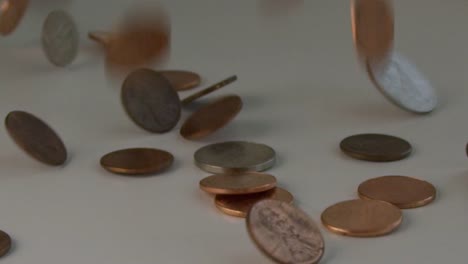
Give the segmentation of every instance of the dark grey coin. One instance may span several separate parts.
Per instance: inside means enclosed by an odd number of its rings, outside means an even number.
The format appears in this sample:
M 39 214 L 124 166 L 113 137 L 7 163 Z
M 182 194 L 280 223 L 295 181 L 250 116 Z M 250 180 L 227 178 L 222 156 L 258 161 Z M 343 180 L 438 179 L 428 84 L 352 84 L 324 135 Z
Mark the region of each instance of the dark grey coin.
M 151 132 L 160 133 L 166 132 L 175 127 L 180 118 L 181 112 L 181 106 L 179 97 L 177 93 L 172 87 L 168 80 L 162 75 L 150 69 L 138 69 L 128 75 L 123 84 L 121 94 L 122 103 L 128 114 L 133 121 L 142 128 Z

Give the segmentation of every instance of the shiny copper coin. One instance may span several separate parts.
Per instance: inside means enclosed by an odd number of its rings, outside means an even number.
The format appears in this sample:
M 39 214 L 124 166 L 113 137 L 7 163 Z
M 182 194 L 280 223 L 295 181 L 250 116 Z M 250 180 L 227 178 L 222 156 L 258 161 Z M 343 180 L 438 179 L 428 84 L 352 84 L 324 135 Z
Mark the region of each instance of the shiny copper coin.
M 196 73 L 188 71 L 176 70 L 165 70 L 161 71 L 157 71 L 160 73 L 169 80 L 173 87 L 176 91 L 182 91 L 189 90 L 198 86 L 201 82 L 201 77 Z
M 159 173 L 169 168 L 173 163 L 174 158 L 172 154 L 166 151 L 157 149 L 147 148 L 131 148 L 115 151 L 107 154 L 102 157 L 100 161 L 101 166 L 112 173 L 128 175 L 146 175 Z
M 383 201 L 373 200 L 351 200 L 338 203 L 327 208 L 322 214 L 321 219 L 323 224 L 331 231 L 342 235 L 358 237 L 372 237 L 385 235 L 390 233 L 396 229 L 402 222 L 402 213 L 400 209 L 389 203 Z
M 11 34 L 17 27 L 23 17 L 26 10 L 29 4 L 29 0 L 0 0 L 0 34 L 5 36 Z
M 231 95 L 219 99 L 212 103 L 202 107 L 192 114 L 185 122 L 181 128 L 180 133 L 185 139 L 198 139 L 212 134 L 226 125 L 239 113 L 242 108 L 242 101 L 240 97 L 235 95 Z
M 60 138 L 48 125 L 38 118 L 29 113 L 21 111 L 11 111 L 6 117 L 5 122 L 6 128 L 11 136 L 18 146 L 34 158 L 44 163 L 51 165 L 61 165 L 67 160 L 67 152 L 65 146 Z
M 237 80 L 237 76 L 232 76 L 215 84 L 196 93 L 182 100 L 182 105 L 185 106 L 198 99 L 208 94 L 220 89 L 225 86 Z
M 10 251 L 12 242 L 11 243 L 11 239 L 9 235 L 3 231 L 0 230 L 0 257 L 4 256 L 5 255 Z
M 257 202 L 249 211 L 246 220 L 247 228 L 250 238 L 263 253 L 277 263 L 286 264 L 294 263 L 311 264 L 315 264 L 319 262 L 324 253 L 324 240 L 319 228 L 313 220 L 303 211 L 286 202 L 267 199 Z
M 365 181 L 358 186 L 358 193 L 361 198 L 385 201 L 390 203 L 402 209 L 414 208 L 426 205 L 432 202 L 436 196 L 436 190 L 434 186 L 428 182 L 410 177 L 402 176 L 384 176 Z
M 199 184 L 201 189 L 209 193 L 214 194 L 227 194 L 236 195 L 256 193 L 263 192 L 272 189 L 276 187 L 276 178 L 272 175 L 260 173 L 251 173 L 248 172 L 240 174 L 218 174 L 207 177 L 201 180 Z

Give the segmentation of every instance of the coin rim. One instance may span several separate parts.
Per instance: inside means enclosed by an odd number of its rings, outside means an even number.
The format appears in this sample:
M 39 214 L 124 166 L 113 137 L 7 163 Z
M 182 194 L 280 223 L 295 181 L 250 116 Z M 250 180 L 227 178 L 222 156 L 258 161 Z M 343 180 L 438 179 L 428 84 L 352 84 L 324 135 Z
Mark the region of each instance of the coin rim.
M 250 188 L 242 190 L 236 190 L 225 188 L 220 188 L 207 186 L 202 183 L 207 179 L 224 176 L 229 176 L 236 177 L 236 175 L 226 174 L 214 174 L 206 177 L 199 181 L 199 185 L 200 189 L 210 194 L 240 195 L 251 194 L 267 191 L 272 189 L 276 187 L 277 183 L 276 177 L 270 174 L 254 172 L 249 172 L 242 174 L 243 176 L 249 175 L 253 177 L 263 176 L 271 179 L 272 181 L 261 185 Z
M 159 70 L 158 73 L 160 73 L 164 75 L 164 73 L 174 73 L 190 75 L 194 77 L 194 82 L 191 82 L 183 86 L 178 88 L 174 86 L 172 87 L 178 92 L 183 91 L 187 91 L 197 87 L 201 84 L 201 76 L 197 73 L 191 71 L 185 70 Z M 168 79 L 170 78 L 165 78 Z

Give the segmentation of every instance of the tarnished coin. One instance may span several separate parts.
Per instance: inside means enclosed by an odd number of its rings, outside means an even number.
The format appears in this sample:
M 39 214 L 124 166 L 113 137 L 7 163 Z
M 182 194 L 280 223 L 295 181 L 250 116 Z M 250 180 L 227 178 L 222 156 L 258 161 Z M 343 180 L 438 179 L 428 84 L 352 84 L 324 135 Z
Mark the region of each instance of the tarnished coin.
M 276 187 L 276 179 L 274 176 L 267 174 L 252 172 L 245 172 L 247 173 L 233 174 L 218 174 L 209 176 L 201 180 L 199 184 L 201 189 L 209 193 L 214 194 L 224 194 L 237 195 L 257 193 L 266 191 L 272 189 Z
M 237 76 L 232 76 L 228 78 L 211 86 L 193 94 L 190 96 L 182 100 L 182 105 L 185 106 L 198 99 L 208 94 L 220 89 L 225 86 L 237 80 Z
M 177 91 L 183 91 L 191 89 L 197 87 L 201 82 L 201 77 L 196 73 L 188 71 L 178 70 L 166 70 L 162 71 L 157 71 L 160 73 L 169 80 L 169 81 L 172 85 L 173 88 Z
M 269 169 L 274 165 L 276 156 L 275 151 L 267 145 L 241 141 L 226 141 L 228 142 L 217 143 L 205 146 L 196 151 L 194 155 L 195 162 L 198 167 L 203 170 L 212 173 L 228 173 L 248 171 L 263 171 Z
M 185 139 L 198 139 L 212 134 L 226 125 L 239 113 L 242 108 L 242 101 L 240 97 L 235 95 L 226 96 L 200 108 L 187 119 L 181 128 L 180 133 Z
M 11 243 L 11 239 L 9 235 L 3 231 L 0 230 L 0 257 L 2 257 L 4 256 L 10 251 L 12 242 Z
M 173 163 L 174 158 L 172 154 L 166 151 L 157 149 L 147 148 L 132 148 L 128 149 L 125 149 L 114 151 L 103 156 L 100 161 L 101 166 L 107 170 L 113 173 L 129 175 L 146 175 L 159 173 L 169 168 Z
M 436 198 L 436 190 L 434 186 L 428 182 L 421 180 L 405 176 L 384 176 L 365 181 L 358 186 L 358 193 L 361 198 L 366 199 L 379 200 L 388 202 L 402 209 L 421 207 L 430 203 Z
M 180 100 L 177 93 L 165 77 L 160 74 L 150 69 L 138 69 L 128 75 L 123 84 L 121 93 L 121 97 L 123 105 L 131 119 L 139 126 L 151 132 L 162 133 L 170 130 L 175 127 L 180 118 L 181 112 Z
M 63 10 L 55 10 L 48 15 L 43 25 L 42 34 L 42 46 L 48 60 L 53 64 L 60 67 L 63 67 L 71 63 L 76 57 L 78 52 L 79 36 L 76 25 L 71 16 Z
M 350 136 L 341 141 L 340 146 L 341 150 L 347 155 L 357 159 L 371 161 L 384 162 L 395 161 L 403 159 L 410 155 L 412 148 L 410 144 L 406 140 L 392 136 L 380 134 L 360 134 L 358 135 Z
M 19 24 L 24 15 L 25 12 L 29 4 L 29 0 L 0 0 L 0 34 L 5 36 L 11 34 L 16 28 Z
M 17 145 L 34 158 L 44 163 L 51 165 L 61 165 L 67 160 L 67 152 L 65 146 L 59 137 L 48 125 L 38 118 L 31 114 L 21 111 L 11 111 L 6 117 L 5 122 L 6 128 L 10 135 Z
M 266 199 L 256 203 L 249 211 L 246 219 L 247 229 L 251 239 L 262 252 L 268 257 L 278 263 L 285 264 L 295 263 L 310 264 L 315 264 L 319 262 L 324 253 L 325 243 L 319 228 L 313 220 L 303 211 L 286 202 Z
M 402 222 L 402 213 L 400 209 L 389 203 L 383 201 L 373 200 L 350 200 L 335 204 L 329 207 L 322 213 L 321 218 L 323 224 L 331 231 L 342 235 L 358 237 L 372 237 L 385 235 L 390 233 L 396 229 Z

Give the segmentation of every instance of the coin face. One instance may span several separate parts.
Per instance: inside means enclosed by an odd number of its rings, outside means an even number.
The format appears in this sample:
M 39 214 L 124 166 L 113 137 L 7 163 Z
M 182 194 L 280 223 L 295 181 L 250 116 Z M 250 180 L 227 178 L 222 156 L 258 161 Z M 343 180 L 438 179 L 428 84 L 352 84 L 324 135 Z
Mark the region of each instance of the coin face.
M 319 262 L 324 253 L 324 240 L 319 229 L 313 220 L 305 213 L 301 210 L 285 202 L 267 199 L 257 202 L 249 211 L 246 219 L 247 229 L 252 240 L 261 251 L 267 256 L 276 262 L 284 264 L 292 263 L 315 264 Z
M 29 4 L 29 0 L 0 0 L 0 34 L 5 36 L 11 34 L 17 27 L 23 17 L 26 10 Z
M 226 96 L 200 108 L 187 119 L 181 128 L 180 133 L 185 139 L 198 139 L 212 134 L 226 125 L 239 113 L 242 108 L 242 101 L 240 97 L 235 95 Z
M 5 255 L 10 251 L 11 247 L 11 239 L 9 235 L 3 231 L 0 230 L 0 257 L 1 257 Z
M 201 82 L 201 77 L 196 73 L 188 71 L 176 70 L 165 70 L 163 71 L 157 71 L 161 74 L 166 78 L 168 79 L 172 86 L 176 91 L 182 91 L 189 90 L 198 86 Z
M 173 163 L 174 158 L 172 154 L 166 151 L 157 149 L 147 148 L 130 148 L 115 151 L 107 154 L 102 157 L 100 161 L 101 166 L 107 170 L 113 173 L 128 175 L 146 175 L 159 173 L 169 168 Z
M 196 165 L 203 170 L 212 173 L 229 173 L 247 171 L 263 171 L 269 169 L 274 165 L 276 157 L 275 151 L 267 145 L 241 141 L 226 141 L 228 142 L 216 143 L 203 147 L 196 151 L 194 155 Z
M 12 111 L 6 117 L 5 122 L 6 128 L 10 135 L 19 147 L 36 159 L 44 163 L 51 165 L 61 165 L 67 160 L 67 152 L 64 144 L 57 134 L 44 122 L 31 114 L 21 111 Z
M 237 76 L 232 76 L 224 80 L 206 88 L 200 91 L 195 93 L 188 97 L 183 99 L 182 101 L 182 105 L 187 105 L 196 100 L 204 96 L 222 88 L 231 83 L 237 80 Z
M 71 16 L 63 10 L 57 10 L 51 12 L 47 17 L 43 25 L 42 34 L 42 46 L 45 53 L 50 62 L 56 66 L 63 67 L 71 63 L 76 57 L 78 52 L 79 36 L 76 25 Z
M 236 195 L 257 193 L 266 191 L 275 188 L 276 184 L 276 179 L 274 176 L 267 174 L 251 172 L 245 172 L 247 173 L 235 174 L 218 174 L 209 176 L 201 180 L 199 184 L 201 189 L 209 193 L 214 194 L 225 194 Z
M 139 126 L 151 132 L 160 133 L 166 132 L 172 129 L 176 125 L 180 118 L 181 112 L 180 100 L 177 93 L 172 87 L 170 83 L 161 74 L 149 69 L 138 69 L 128 75 L 123 84 L 121 93 L 121 97 L 123 105 L 131 119 Z
M 360 134 L 358 135 L 350 136 L 341 141 L 340 146 L 341 150 L 347 155 L 357 159 L 370 161 L 383 162 L 395 161 L 400 160 L 409 156 L 412 150 L 410 143 L 400 138 L 392 136 L 380 134 Z

